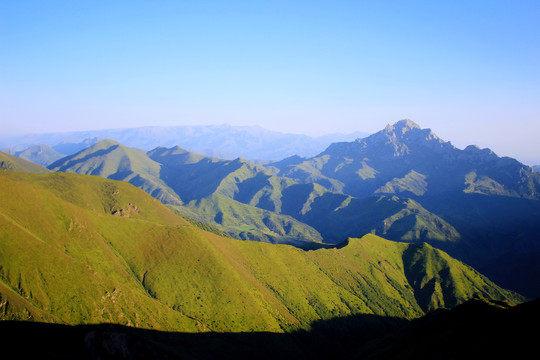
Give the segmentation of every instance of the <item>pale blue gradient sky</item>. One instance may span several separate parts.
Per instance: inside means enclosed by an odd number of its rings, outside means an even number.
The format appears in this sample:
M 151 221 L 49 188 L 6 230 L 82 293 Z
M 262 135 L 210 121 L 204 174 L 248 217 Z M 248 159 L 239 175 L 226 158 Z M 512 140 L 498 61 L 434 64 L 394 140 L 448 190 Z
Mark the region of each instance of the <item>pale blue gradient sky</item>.
M 154 125 L 186 125 L 228 123 L 234 125 L 259 125 L 273 130 L 318 135 L 334 132 L 375 131 L 402 118 L 409 118 L 460 147 L 473 143 L 528 163 L 540 163 L 540 1 L 226 1 L 0 1 L 0 133 L 52 132 Z

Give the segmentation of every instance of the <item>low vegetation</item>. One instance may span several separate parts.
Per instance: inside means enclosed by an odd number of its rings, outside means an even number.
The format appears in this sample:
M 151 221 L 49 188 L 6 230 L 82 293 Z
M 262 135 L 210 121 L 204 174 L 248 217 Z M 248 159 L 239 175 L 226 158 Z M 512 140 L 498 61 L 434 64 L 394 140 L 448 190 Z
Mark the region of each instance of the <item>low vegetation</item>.
M 524 298 L 500 288 L 469 267 L 430 246 L 391 242 L 373 235 L 350 240 L 346 246 L 306 251 L 291 246 L 239 241 L 201 230 L 140 190 L 127 183 L 91 176 L 58 173 L 42 175 L 0 171 L 0 243 L 0 315 L 1 319 L 28 320 L 70 324 L 83 324 L 109 322 L 139 327 L 189 332 L 289 331 L 311 328 L 317 321 L 360 315 L 371 315 L 386 318 L 413 319 L 432 309 L 456 305 L 477 294 L 496 299 L 520 302 Z

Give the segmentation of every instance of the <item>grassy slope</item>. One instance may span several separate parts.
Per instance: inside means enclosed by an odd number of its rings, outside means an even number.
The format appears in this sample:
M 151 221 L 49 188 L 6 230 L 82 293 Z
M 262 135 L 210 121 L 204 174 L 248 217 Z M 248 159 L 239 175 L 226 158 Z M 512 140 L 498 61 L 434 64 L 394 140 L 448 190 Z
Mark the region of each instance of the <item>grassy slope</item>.
M 59 160 L 49 166 L 50 170 L 81 174 L 94 175 L 102 177 L 125 181 L 129 182 L 136 186 L 141 188 L 164 203 L 178 205 L 182 203 L 177 194 L 168 185 L 164 183 L 160 177 L 161 168 L 160 164 L 148 158 L 145 151 L 138 149 L 126 147 L 112 140 L 103 140 L 90 147 L 75 154 Z
M 155 149 L 147 153 L 137 149 L 128 148 L 107 139 L 80 153 L 51 165 L 54 170 L 96 175 L 129 182 L 141 188 L 182 214 L 207 223 L 236 238 L 278 243 L 285 243 L 303 246 L 307 243 L 340 242 L 349 237 L 358 237 L 370 232 L 395 240 L 414 241 L 439 241 L 454 240 L 460 237 L 452 226 L 424 209 L 420 205 L 389 199 L 385 202 L 395 202 L 394 206 L 389 206 L 380 201 L 358 200 L 336 193 L 332 193 L 320 185 L 299 183 L 290 179 L 275 176 L 263 168 L 241 159 L 231 160 L 222 160 L 191 153 L 179 147 Z
M 211 234 L 191 225 L 142 191 L 128 184 L 95 177 L 68 174 L 33 175 L 2 171 L 0 185 L 0 242 L 0 313 L 2 319 L 27 319 L 75 324 L 82 323 L 110 322 L 175 331 L 281 331 L 308 327 L 313 321 L 354 314 L 373 314 L 403 318 L 416 318 L 428 309 L 460 302 L 477 293 L 495 298 L 521 301 L 520 297 L 499 288 L 474 271 L 427 245 L 411 262 L 409 254 L 415 245 L 390 242 L 372 235 L 350 241 L 347 247 L 306 252 L 290 246 L 238 241 Z M 416 289 L 418 280 L 442 284 L 433 288 L 433 295 L 422 286 L 420 299 L 427 297 L 434 301 L 420 301 Z M 424 267 L 414 266 L 418 263 L 426 263 Z
M 1 152 L 0 153 L 0 170 L 6 170 L 19 171 L 33 173 L 48 173 L 51 171 L 46 168 L 40 165 L 36 164 L 24 159 Z
M 287 242 L 291 243 L 320 242 L 322 237 L 316 230 L 290 217 L 245 204 L 223 194 L 229 194 L 231 179 L 250 171 L 244 160 L 225 161 L 188 152 L 178 147 L 169 149 L 159 148 L 147 153 L 142 150 L 126 147 L 111 140 L 104 140 L 78 153 L 52 164 L 50 168 L 56 171 L 95 175 L 128 182 L 140 188 L 184 215 L 192 217 L 199 221 L 209 223 L 230 235 L 244 239 L 255 239 L 270 242 Z

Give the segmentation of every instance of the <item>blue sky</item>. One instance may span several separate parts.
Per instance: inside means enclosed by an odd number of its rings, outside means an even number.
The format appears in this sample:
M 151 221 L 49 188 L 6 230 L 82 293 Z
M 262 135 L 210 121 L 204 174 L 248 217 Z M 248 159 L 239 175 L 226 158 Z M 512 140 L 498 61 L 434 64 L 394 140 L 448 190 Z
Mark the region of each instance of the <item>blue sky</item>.
M 409 118 L 459 146 L 475 144 L 532 164 L 540 161 L 540 1 L 226 1 L 0 1 L 0 132 L 5 133 L 51 132 L 156 125 L 189 125 L 204 124 L 259 125 L 273 130 L 318 135 L 335 132 L 376 131 L 400 119 Z

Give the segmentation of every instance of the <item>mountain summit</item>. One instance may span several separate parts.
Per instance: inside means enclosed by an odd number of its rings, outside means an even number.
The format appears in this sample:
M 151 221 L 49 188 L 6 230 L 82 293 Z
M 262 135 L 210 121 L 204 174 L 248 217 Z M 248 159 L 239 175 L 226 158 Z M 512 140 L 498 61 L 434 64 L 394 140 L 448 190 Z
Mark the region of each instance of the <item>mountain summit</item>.
M 330 155 L 347 156 L 352 155 L 387 161 L 415 153 L 420 153 L 427 147 L 430 151 L 445 152 L 457 150 L 450 142 L 446 142 L 441 139 L 429 129 L 422 129 L 419 125 L 408 119 L 404 119 L 399 121 L 392 125 L 388 125 L 382 130 L 365 138 L 361 138 L 357 139 L 353 142 L 340 142 L 331 144 L 321 155 L 330 154 Z
M 404 119 L 397 122 L 393 125 L 387 125 L 385 129 L 392 130 L 398 130 L 404 132 L 415 128 L 420 129 L 420 126 L 411 120 L 409 119 Z
M 498 156 L 489 149 L 481 149 L 473 145 L 469 146 L 462 150 L 441 139 L 429 128 L 423 129 L 408 118 L 386 126 L 383 130 L 364 138 L 360 138 L 352 142 L 339 142 L 331 144 L 327 149 L 316 157 L 300 160 L 296 163 L 284 165 L 277 163 L 271 165 L 279 168 L 279 175 L 293 178 L 304 181 L 317 182 L 335 191 L 341 191 L 353 196 L 360 197 L 384 193 L 411 195 L 431 195 L 442 192 L 476 193 L 538 199 L 540 192 L 540 177 L 530 168 L 511 158 Z

